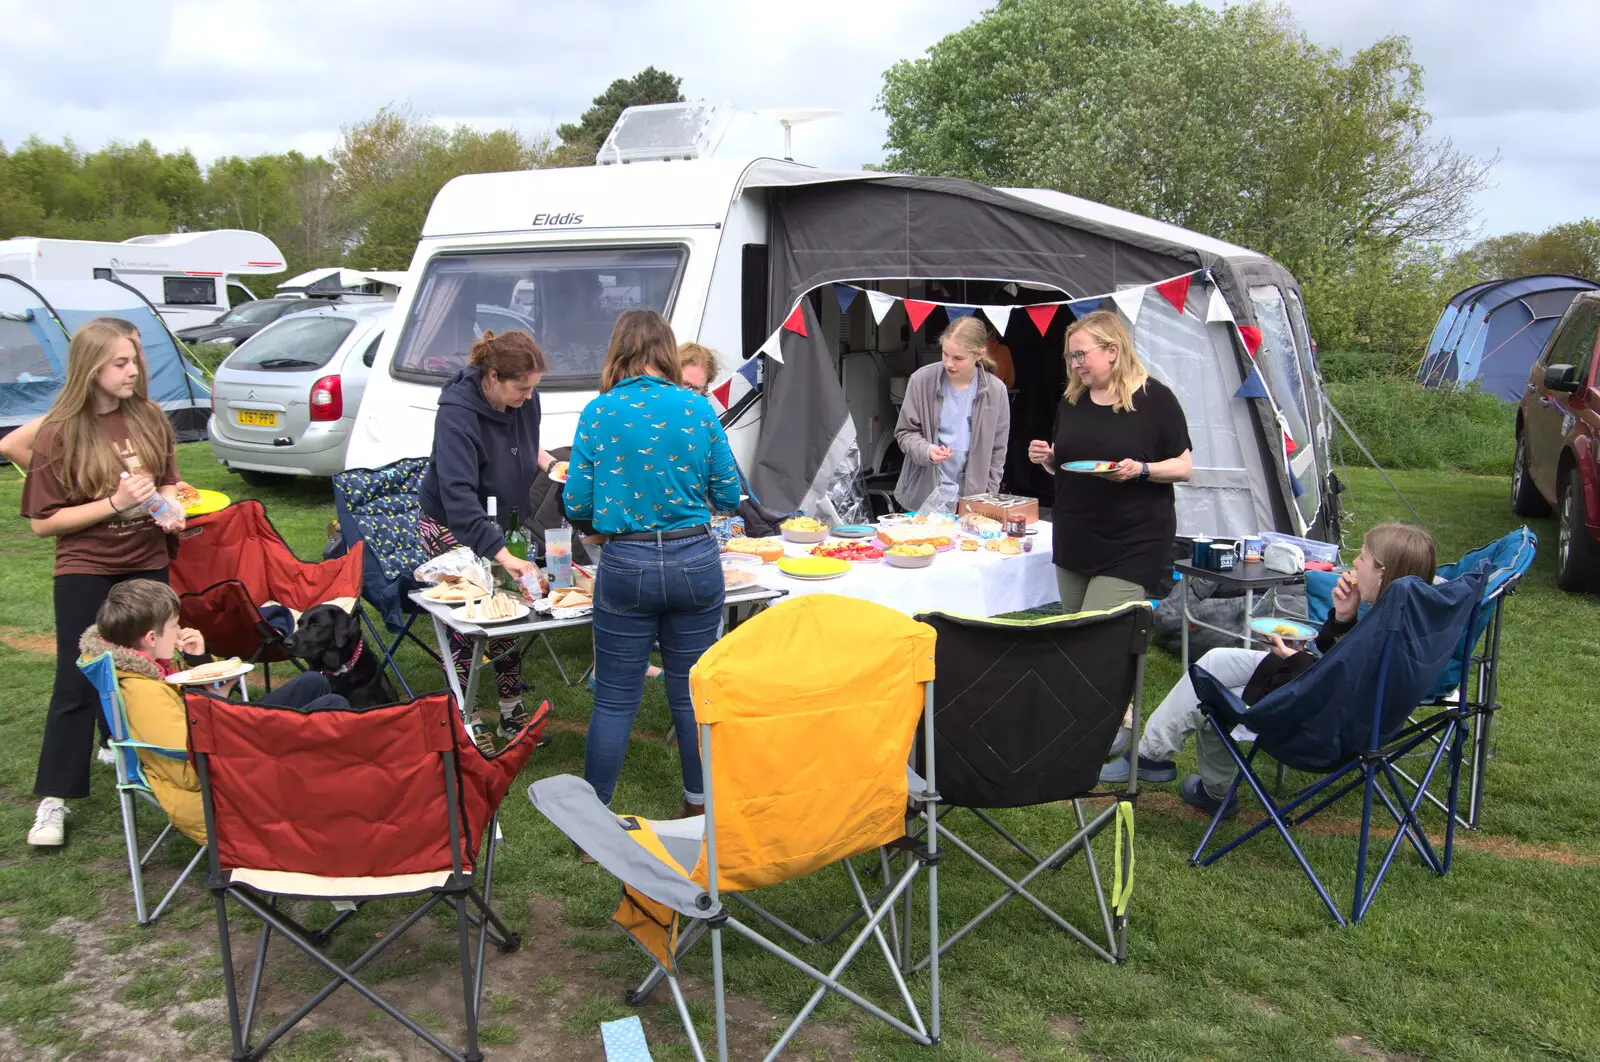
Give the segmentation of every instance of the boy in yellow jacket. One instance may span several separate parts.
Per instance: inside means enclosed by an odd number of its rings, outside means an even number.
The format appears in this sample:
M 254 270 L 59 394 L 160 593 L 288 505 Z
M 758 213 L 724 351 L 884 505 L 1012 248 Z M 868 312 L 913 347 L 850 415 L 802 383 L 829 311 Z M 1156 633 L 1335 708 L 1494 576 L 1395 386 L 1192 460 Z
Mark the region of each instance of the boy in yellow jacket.
M 179 626 L 180 598 L 167 584 L 147 579 L 133 579 L 114 585 L 79 644 L 85 660 L 110 652 L 124 703 L 131 739 L 174 750 L 187 749 L 186 713 L 181 689 L 165 681 L 167 676 L 209 659 L 200 632 Z M 179 759 L 141 748 L 137 751 L 156 798 L 176 828 L 202 845 L 207 841 L 198 775 L 188 757 Z M 345 697 L 330 693 L 329 679 L 317 672 L 304 672 L 257 702 L 306 710 L 348 707 Z

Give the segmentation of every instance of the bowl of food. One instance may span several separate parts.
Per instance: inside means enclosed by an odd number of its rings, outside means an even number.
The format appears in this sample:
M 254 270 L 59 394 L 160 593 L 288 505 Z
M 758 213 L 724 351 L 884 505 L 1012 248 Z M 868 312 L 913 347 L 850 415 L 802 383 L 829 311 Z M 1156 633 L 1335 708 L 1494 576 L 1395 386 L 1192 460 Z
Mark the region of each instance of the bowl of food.
M 883 559 L 885 553 L 876 546 L 857 541 L 819 543 L 811 549 L 810 554 L 814 556 L 825 556 L 856 563 L 873 563 Z
M 797 516 L 785 521 L 779 526 L 782 536 L 785 540 L 799 544 L 814 544 L 823 541 L 828 535 L 829 527 L 820 521 L 804 516 Z
M 786 555 L 781 540 L 770 538 L 756 538 L 736 537 L 729 540 L 724 547 L 725 555 L 746 555 L 756 557 L 760 562 L 771 563 L 780 559 Z
M 885 552 L 884 557 L 888 564 L 894 567 L 911 569 L 926 568 L 934 562 L 938 552 L 935 546 L 922 544 L 896 545 Z

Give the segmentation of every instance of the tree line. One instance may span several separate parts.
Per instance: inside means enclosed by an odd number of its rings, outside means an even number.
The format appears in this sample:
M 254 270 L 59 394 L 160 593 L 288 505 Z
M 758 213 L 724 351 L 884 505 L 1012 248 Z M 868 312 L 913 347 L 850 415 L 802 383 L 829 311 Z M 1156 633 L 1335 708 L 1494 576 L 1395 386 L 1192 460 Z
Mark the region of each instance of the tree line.
M 1432 132 L 1420 67 L 1406 38 L 1390 36 L 1349 55 L 1311 43 L 1285 7 L 1261 0 L 1220 10 L 1161 0 L 1000 0 L 981 18 L 886 72 L 877 105 L 888 117 L 885 169 L 969 178 L 990 185 L 1052 188 L 1184 226 L 1261 251 L 1283 262 L 1302 281 L 1312 326 L 1322 346 L 1392 352 L 1397 373 L 1416 356 L 1450 293 L 1482 280 L 1545 270 L 1600 278 L 1600 219 L 1474 241 L 1473 196 L 1485 187 L 1496 158 L 1474 158 Z M 547 135 L 443 127 L 395 106 L 346 128 L 327 158 L 291 153 L 221 158 L 202 169 L 192 154 L 114 143 L 94 152 L 32 138 L 0 154 L 0 234 L 118 240 L 142 233 L 225 226 L 261 230 L 283 249 L 291 271 L 332 264 L 397 270 L 408 265 L 433 196 L 450 177 L 466 173 L 591 163 L 607 131 L 626 105 L 681 101 L 681 79 L 652 67 L 607 86 L 580 119 Z

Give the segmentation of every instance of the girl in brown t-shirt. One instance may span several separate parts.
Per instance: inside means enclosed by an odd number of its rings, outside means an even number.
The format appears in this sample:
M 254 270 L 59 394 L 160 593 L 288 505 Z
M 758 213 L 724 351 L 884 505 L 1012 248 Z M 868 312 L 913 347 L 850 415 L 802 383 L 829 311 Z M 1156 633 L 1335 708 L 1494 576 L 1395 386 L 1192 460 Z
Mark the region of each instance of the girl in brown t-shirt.
M 35 794 L 43 798 L 27 840 L 34 845 L 62 845 L 64 838 L 65 799 L 87 797 L 99 701 L 93 688 L 76 666 L 79 641 L 113 584 L 136 577 L 167 581 L 168 536 L 182 530 L 181 507 L 176 506 L 175 438 L 161 408 L 148 398 L 148 369 L 136 327 L 121 319 L 99 318 L 82 325 L 70 344 L 65 382 L 35 439 L 20 508 L 36 534 L 56 538 L 54 601 L 57 641 L 57 665 L 36 778 Z M 163 531 L 144 507 L 157 490 L 175 505 L 176 521 Z

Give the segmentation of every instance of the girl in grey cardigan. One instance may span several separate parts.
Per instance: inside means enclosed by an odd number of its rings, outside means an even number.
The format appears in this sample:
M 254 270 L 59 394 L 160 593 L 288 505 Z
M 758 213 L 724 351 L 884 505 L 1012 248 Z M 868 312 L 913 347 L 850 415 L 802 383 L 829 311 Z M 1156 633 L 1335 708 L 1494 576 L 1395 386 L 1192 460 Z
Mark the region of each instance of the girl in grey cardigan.
M 941 336 L 942 362 L 921 367 L 909 379 L 894 435 L 906 458 L 894 494 L 899 504 L 908 511 L 920 509 L 938 486 L 956 486 L 962 496 L 999 490 L 1009 440 L 1009 406 L 1007 390 L 984 354 L 988 328 L 973 315 L 954 320 Z

